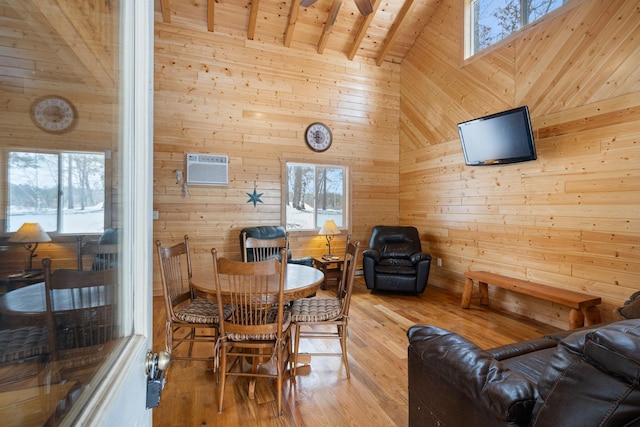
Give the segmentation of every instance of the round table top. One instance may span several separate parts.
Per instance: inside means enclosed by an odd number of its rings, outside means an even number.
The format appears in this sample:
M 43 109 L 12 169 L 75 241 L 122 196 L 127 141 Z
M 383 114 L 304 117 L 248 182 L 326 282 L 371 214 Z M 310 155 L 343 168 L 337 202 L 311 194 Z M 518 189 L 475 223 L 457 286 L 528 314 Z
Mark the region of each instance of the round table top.
M 287 264 L 284 288 L 284 301 L 291 301 L 307 297 L 316 293 L 320 286 L 324 280 L 324 274 L 319 270 L 308 266 L 296 264 Z M 211 294 L 215 299 L 215 293 L 212 276 L 207 277 L 203 274 L 194 276 L 191 281 L 192 284 L 197 291 Z
M 0 297 L 0 311 L 6 314 L 26 316 L 27 315 L 42 315 L 46 310 L 46 303 L 45 282 L 39 282 L 11 291 Z M 76 289 L 72 291 L 68 290 L 53 290 L 54 306 L 56 311 L 65 311 L 74 309 L 74 305 L 73 298 L 77 301 L 85 301 L 84 306 L 92 307 L 104 305 L 104 295 L 88 297 L 89 293 L 96 291 L 89 289 Z M 82 292 L 83 297 L 79 296 Z

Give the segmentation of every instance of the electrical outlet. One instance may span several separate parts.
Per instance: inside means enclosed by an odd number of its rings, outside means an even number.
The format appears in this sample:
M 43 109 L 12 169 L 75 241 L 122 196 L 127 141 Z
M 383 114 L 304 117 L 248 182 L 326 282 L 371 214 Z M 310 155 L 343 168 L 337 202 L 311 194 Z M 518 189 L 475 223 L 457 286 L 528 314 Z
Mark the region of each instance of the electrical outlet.
M 437 265 L 438 267 L 442 267 L 442 260 L 441 258 L 437 258 Z
M 159 219 L 159 215 L 158 211 L 155 211 L 154 209 L 153 214 L 153 220 L 157 220 Z

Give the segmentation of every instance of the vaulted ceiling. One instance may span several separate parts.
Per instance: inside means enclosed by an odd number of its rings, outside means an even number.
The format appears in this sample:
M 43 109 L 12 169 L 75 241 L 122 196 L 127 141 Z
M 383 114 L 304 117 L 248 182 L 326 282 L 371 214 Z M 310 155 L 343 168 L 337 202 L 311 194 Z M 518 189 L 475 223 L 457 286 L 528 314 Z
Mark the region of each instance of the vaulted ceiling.
M 318 54 L 340 53 L 352 60 L 356 57 L 368 58 L 380 65 L 385 61 L 400 63 L 429 20 L 441 0 L 206 0 L 155 0 L 156 17 L 164 23 L 198 28 L 217 33 L 245 37 L 259 42 L 283 45 L 289 48 L 307 51 L 314 51 Z M 357 6 L 371 6 L 372 13 L 363 15 Z

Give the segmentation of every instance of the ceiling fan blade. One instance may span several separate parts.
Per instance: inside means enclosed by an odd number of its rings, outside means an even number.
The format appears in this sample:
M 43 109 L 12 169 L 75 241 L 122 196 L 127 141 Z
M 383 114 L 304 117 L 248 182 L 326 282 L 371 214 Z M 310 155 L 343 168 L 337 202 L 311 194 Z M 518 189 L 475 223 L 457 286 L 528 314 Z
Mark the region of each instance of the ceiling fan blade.
M 300 4 L 300 5 L 304 7 L 308 7 L 314 4 L 317 0 L 302 0 Z
M 372 1 L 370 0 L 355 0 L 356 5 L 362 16 L 367 16 L 372 13 L 373 13 L 373 8 Z

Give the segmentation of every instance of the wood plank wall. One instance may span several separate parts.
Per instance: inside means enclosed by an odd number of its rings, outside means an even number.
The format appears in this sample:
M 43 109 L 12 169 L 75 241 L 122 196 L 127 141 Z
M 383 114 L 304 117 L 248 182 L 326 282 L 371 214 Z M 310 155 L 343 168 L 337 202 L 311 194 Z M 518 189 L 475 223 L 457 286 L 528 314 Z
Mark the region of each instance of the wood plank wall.
M 640 7 L 637 1 L 607 1 L 574 1 L 502 42 L 492 50 L 464 62 L 461 26 L 464 1 L 442 3 L 402 65 L 400 151 L 400 222 L 417 225 L 433 257 L 442 259 L 443 267 L 432 269 L 430 284 L 460 290 L 466 270 L 486 270 L 602 296 L 604 320 L 612 320 L 612 311 L 640 287 L 640 38 Z M 456 123 L 521 105 L 530 106 L 539 160 L 515 165 L 484 167 L 465 167 Z M 567 315 L 564 309 L 544 302 L 491 289 L 496 305 L 565 328 Z
M 154 237 L 167 246 L 177 243 L 188 233 L 192 249 L 194 269 L 212 269 L 210 250 L 214 246 L 225 256 L 240 260 L 239 233 L 243 227 L 282 224 L 281 210 L 283 162 L 289 161 L 344 165 L 349 167 L 352 211 L 352 237 L 366 243 L 372 227 L 377 224 L 398 224 L 400 66 L 396 64 L 375 65 L 372 61 L 358 60 L 350 61 L 342 55 L 289 49 L 281 45 L 248 40 L 243 34 L 235 37 L 207 31 L 205 22 L 172 17 L 171 24 L 164 24 L 158 12 L 155 21 L 154 210 L 158 212 L 158 220 L 154 221 Z M 194 152 L 229 155 L 229 186 L 189 186 L 186 199 L 181 183 L 176 183 L 176 170 L 185 170 L 185 154 Z M 314 121 L 324 122 L 332 129 L 334 140 L 331 148 L 323 153 L 313 153 L 305 144 L 302 133 Z M 326 253 L 325 238 L 313 233 L 291 233 L 291 247 L 294 257 Z M 255 183 L 263 203 L 246 203 Z M 161 294 L 157 262 L 154 257 L 154 294 Z M 333 248 L 344 247 L 344 236 L 335 241 Z
M 210 268 L 209 248 L 216 245 L 224 255 L 239 259 L 238 232 L 244 226 L 281 223 L 282 165 L 285 160 L 347 165 L 351 168 L 352 234 L 366 245 L 372 225 L 411 223 L 419 227 L 425 248 L 444 263 L 432 270 L 430 285 L 460 289 L 464 270 L 486 269 L 603 296 L 606 316 L 640 286 L 638 141 L 640 137 L 639 16 L 637 1 L 574 1 L 477 57 L 463 61 L 463 2 L 442 2 L 403 63 L 378 66 L 367 60 L 284 48 L 276 44 L 207 32 L 204 21 L 175 18 L 167 25 L 156 15 L 154 210 L 160 214 L 154 225 L 154 237 L 169 245 L 190 234 L 197 267 Z M 60 20 L 77 21 L 83 5 L 54 12 L 32 7 L 33 3 L 13 0 L 0 7 L 3 53 L 0 57 L 0 134 L 3 146 L 75 149 L 116 148 L 118 121 L 113 90 L 117 73 L 110 69 L 109 48 L 115 41 L 106 10 L 104 25 L 93 23 L 58 29 Z M 455 123 L 522 104 L 530 105 L 539 155 L 537 162 L 491 168 L 465 168 Z M 184 155 L 189 152 L 229 154 L 231 184 L 226 187 L 190 187 L 188 200 L 176 180 L 174 171 L 185 168 Z M 80 114 L 74 131 L 63 135 L 45 134 L 33 126 L 28 113 L 33 100 L 48 93 L 70 97 Z M 496 291 L 494 300 L 503 307 L 564 328 L 566 316 L 562 308 Z M 332 128 L 336 142 L 328 152 L 316 155 L 306 148 L 301 134 L 311 121 L 323 121 Z M 325 250 L 323 237 L 304 233 L 291 236 L 294 255 L 320 254 Z M 73 262 L 73 241 L 42 245 L 39 253 Z M 16 269 L 26 251 L 21 249 L 0 256 L 0 268 Z M 255 182 L 264 202 L 254 207 L 247 200 Z M 153 292 L 161 293 L 156 265 Z M 74 40 L 90 40 L 82 45 L 70 44 Z
M 0 221 L 3 231 L 7 213 L 6 149 L 94 151 L 110 150 L 113 169 L 105 178 L 118 180 L 118 163 L 119 111 L 117 87 L 118 63 L 113 59 L 117 52 L 118 37 L 112 8 L 109 2 L 96 2 L 90 6 L 82 0 L 70 0 L 56 5 L 46 2 L 5 0 L 0 7 L 0 114 Z M 35 100 L 45 95 L 60 95 L 71 101 L 76 109 L 77 119 L 72 131 L 61 134 L 47 133 L 37 128 L 31 119 L 30 108 Z M 53 258 L 55 268 L 76 267 L 76 236 L 54 236 L 52 242 L 39 245 L 33 267 L 38 267 L 43 256 Z M 18 271 L 28 264 L 28 253 L 21 245 L 9 244 L 6 237 L 0 234 L 0 275 Z M 108 213 L 118 213 L 118 194 L 108 194 L 113 203 Z M 107 221 L 117 227 L 117 217 L 110 217 Z M 107 182 L 107 187 L 113 187 L 113 183 Z

